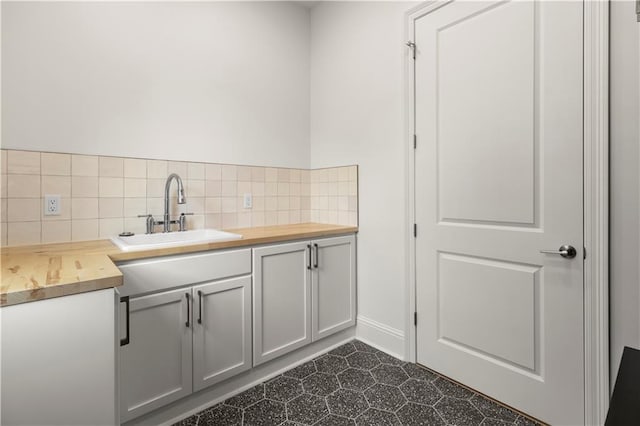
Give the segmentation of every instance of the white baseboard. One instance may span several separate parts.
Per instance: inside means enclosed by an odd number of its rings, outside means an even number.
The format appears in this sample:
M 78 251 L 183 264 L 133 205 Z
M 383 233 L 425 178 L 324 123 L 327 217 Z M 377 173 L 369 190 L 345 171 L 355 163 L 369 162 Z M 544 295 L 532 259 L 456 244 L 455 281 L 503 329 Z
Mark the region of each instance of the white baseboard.
M 403 332 L 363 316 L 357 316 L 356 338 L 399 359 L 406 360 L 405 353 L 405 338 Z

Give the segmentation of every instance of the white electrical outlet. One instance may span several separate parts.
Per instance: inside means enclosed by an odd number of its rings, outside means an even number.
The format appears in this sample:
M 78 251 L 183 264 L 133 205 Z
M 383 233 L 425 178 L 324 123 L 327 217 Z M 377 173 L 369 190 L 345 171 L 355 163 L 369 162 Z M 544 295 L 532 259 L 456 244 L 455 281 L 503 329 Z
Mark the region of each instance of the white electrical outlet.
M 251 209 L 252 207 L 252 194 L 250 193 L 245 193 L 243 199 L 243 207 L 246 209 Z
M 60 195 L 45 195 L 44 200 L 44 215 L 60 215 L 61 209 L 61 199 Z

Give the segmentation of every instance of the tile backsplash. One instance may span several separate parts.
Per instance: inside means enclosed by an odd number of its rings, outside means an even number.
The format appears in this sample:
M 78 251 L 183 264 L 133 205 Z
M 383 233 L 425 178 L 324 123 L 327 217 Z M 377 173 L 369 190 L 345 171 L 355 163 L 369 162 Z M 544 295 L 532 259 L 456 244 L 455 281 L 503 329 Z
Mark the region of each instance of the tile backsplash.
M 358 225 L 358 176 L 357 165 L 312 170 L 113 157 L 12 150 L 1 151 L 0 232 L 2 246 L 103 239 L 124 231 L 145 233 L 145 219 L 137 216 L 151 214 L 162 217 L 165 180 L 170 173 L 177 173 L 183 180 L 187 201 L 186 205 L 176 205 L 176 182 L 170 187 L 172 216 L 184 212 L 194 213 L 187 220 L 189 229 L 208 228 L 233 228 L 309 222 Z M 61 196 L 61 213 L 56 216 L 44 216 L 43 196 L 48 194 Z M 252 194 L 253 207 L 243 208 L 243 195 Z

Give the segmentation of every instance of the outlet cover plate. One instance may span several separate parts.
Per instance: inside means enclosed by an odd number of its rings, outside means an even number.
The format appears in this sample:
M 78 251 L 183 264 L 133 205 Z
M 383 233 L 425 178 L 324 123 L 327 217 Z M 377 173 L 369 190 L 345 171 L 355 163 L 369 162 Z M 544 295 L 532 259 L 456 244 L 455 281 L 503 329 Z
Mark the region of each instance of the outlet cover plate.
M 60 195 L 44 195 L 44 215 L 48 216 L 55 215 L 60 215 L 61 207 L 61 199 Z

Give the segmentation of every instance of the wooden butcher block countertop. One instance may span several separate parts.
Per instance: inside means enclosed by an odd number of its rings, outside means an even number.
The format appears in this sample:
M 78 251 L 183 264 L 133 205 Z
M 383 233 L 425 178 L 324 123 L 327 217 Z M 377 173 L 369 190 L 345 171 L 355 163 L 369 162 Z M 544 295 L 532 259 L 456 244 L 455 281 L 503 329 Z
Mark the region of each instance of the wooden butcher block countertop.
M 122 275 L 114 262 L 218 249 L 238 247 L 300 239 L 315 238 L 357 232 L 357 227 L 310 223 L 237 229 L 229 231 L 242 235 L 243 239 L 215 243 L 195 244 L 159 249 L 123 252 L 109 240 L 88 241 L 11 247 L 4 247 L 1 251 L 1 269 L 0 306 L 4 306 L 120 286 L 123 281 Z

